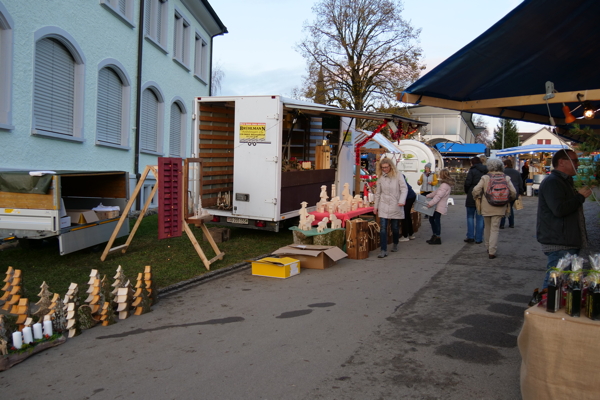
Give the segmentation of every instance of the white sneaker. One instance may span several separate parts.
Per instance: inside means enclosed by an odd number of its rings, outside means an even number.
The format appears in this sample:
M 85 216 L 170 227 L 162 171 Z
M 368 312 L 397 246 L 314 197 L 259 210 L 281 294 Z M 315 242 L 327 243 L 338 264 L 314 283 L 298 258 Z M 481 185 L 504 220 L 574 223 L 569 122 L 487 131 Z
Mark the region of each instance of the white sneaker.
M 399 240 L 399 242 L 408 242 L 410 239 L 407 237 L 400 237 Z
M 417 237 L 413 235 L 408 238 L 411 240 L 415 240 L 416 238 Z

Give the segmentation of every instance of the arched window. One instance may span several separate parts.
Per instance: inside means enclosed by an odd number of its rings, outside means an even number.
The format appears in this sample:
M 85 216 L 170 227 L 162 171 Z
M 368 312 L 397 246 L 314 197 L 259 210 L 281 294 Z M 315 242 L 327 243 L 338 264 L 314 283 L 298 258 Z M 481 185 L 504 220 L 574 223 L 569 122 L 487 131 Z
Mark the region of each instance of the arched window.
M 121 79 L 115 70 L 110 67 L 104 67 L 99 71 L 98 80 L 97 121 L 96 127 L 97 139 L 99 143 L 122 145 L 124 129 L 124 85 Z
M 0 129 L 13 129 L 12 122 L 12 79 L 13 49 L 12 34 L 13 24 L 10 16 L 4 7 L 0 2 Z
M 181 105 L 177 102 L 173 102 L 171 106 L 170 123 L 169 150 L 169 155 L 172 157 L 182 157 L 185 151 L 184 147 L 185 127 L 185 113 Z
M 140 151 L 145 153 L 160 154 L 162 149 L 164 103 L 162 95 L 156 87 L 152 86 L 143 90 L 142 94 L 141 121 L 140 144 Z
M 45 27 L 35 33 L 36 42 L 35 47 L 33 109 L 33 133 L 52 137 L 82 141 L 83 133 L 84 61 L 81 51 L 70 35 L 59 28 L 51 27 Z

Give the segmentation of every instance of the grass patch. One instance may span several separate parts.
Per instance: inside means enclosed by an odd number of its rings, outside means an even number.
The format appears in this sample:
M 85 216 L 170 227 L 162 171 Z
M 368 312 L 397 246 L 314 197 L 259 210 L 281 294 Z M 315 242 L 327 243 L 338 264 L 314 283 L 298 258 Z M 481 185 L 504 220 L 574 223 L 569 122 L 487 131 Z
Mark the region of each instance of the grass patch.
M 178 238 L 158 240 L 158 215 L 151 215 L 144 218 L 125 255 L 119 251 L 109 254 L 105 262 L 99 261 L 106 244 L 60 256 L 57 239 L 52 239 L 33 245 L 29 248 L 15 247 L 0 251 L 0 283 L 4 278 L 4 274 L 8 266 L 22 270 L 25 295 L 32 302 L 37 302 L 41 284 L 45 280 L 53 293 L 60 293 L 62 298 L 71 282 L 78 283 L 82 300 L 86 298 L 87 283 L 91 269 L 97 269 L 102 276 L 106 275 L 111 285 L 117 268 L 121 264 L 127 277 L 135 284 L 137 273 L 143 271 L 146 265 L 152 266 L 154 280 L 159 288 L 168 286 L 203 274 L 207 271 L 186 234 Z M 226 254 L 223 259 L 211 264 L 211 271 L 225 267 L 268 253 L 293 242 L 292 232 L 285 227 L 280 233 L 240 228 L 231 228 L 230 241 L 218 244 L 219 249 Z M 209 261 L 216 255 L 208 242 L 203 240 L 202 229 L 189 225 Z M 116 245 L 125 244 L 126 238 L 117 239 Z M 136 220 L 130 219 L 131 227 Z

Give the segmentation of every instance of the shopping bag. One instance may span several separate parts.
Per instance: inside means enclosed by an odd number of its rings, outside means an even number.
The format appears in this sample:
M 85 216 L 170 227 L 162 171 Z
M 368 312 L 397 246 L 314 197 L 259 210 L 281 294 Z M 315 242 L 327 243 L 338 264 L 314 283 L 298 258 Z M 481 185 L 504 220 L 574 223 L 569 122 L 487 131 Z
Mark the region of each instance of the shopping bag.
M 514 209 L 517 210 L 522 210 L 524 207 L 521 198 L 517 198 L 514 203 L 513 206 Z

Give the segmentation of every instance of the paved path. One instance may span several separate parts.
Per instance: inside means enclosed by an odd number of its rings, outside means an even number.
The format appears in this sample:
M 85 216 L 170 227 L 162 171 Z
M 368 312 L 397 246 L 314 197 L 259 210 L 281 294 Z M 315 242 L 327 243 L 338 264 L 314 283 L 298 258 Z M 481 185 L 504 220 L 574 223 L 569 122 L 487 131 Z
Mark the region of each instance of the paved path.
M 367 260 L 343 260 L 327 270 L 303 270 L 300 275 L 284 280 L 255 277 L 247 269 L 165 296 L 150 314 L 127 319 L 109 327 L 95 327 L 63 345 L 40 354 L 0 374 L 1 399 L 389 399 L 519 399 L 519 357 L 516 340 L 531 291 L 542 282 L 546 261 L 535 239 L 535 211 L 538 198 L 524 198 L 525 209 L 516 215 L 516 228 L 501 231 L 497 259 L 489 260 L 483 245 L 465 244 L 465 221 L 464 196 L 454 196 L 455 204 L 442 219 L 442 246 L 432 246 L 425 243 L 432 231 L 425 220 L 416 240 L 401 244 L 401 250 L 380 261 L 374 251 Z M 596 218 L 600 210 L 597 204 L 586 204 L 590 215 Z M 600 243 L 596 229 L 594 243 Z

